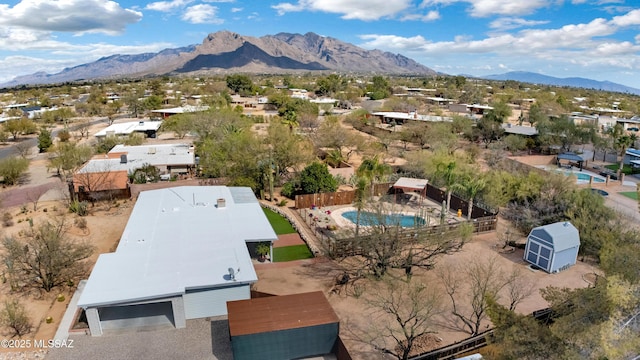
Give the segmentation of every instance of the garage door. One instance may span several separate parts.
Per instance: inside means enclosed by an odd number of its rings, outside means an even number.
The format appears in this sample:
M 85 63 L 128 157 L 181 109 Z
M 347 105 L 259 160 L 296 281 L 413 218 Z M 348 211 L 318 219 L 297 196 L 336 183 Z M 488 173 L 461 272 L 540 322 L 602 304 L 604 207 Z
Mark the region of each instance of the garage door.
M 550 261 L 552 250 L 548 247 L 533 241 L 530 241 L 529 246 L 529 250 L 527 254 L 527 260 L 548 272 L 550 265 Z
M 250 299 L 250 289 L 248 285 L 213 289 L 197 290 L 187 290 L 184 296 L 184 303 L 186 319 L 194 319 L 214 316 L 227 315 L 226 301 L 230 301 Z
M 104 331 L 113 330 L 119 330 L 141 328 L 152 327 L 156 328 L 164 326 L 172 328 L 175 326 L 174 322 L 172 302 L 160 302 L 154 303 L 123 306 L 113 306 L 98 309 L 102 328 Z

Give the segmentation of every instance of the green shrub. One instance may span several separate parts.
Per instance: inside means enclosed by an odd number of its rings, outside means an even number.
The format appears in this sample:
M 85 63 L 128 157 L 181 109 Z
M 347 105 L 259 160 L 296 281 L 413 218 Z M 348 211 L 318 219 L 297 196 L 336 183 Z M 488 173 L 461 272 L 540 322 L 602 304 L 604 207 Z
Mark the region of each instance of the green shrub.
M 296 190 L 295 188 L 295 184 L 292 182 L 288 182 L 283 185 L 283 186 L 281 190 L 281 194 L 291 199 L 294 199 Z
M 75 213 L 80 216 L 84 216 L 88 215 L 88 203 L 85 201 L 79 202 L 81 201 L 73 200 L 69 206 L 69 211 L 73 213 Z
M 29 166 L 29 160 L 21 157 L 9 157 L 0 161 L 0 176 L 3 180 L 4 184 L 9 185 L 13 185 L 17 183 L 22 176 L 27 170 Z

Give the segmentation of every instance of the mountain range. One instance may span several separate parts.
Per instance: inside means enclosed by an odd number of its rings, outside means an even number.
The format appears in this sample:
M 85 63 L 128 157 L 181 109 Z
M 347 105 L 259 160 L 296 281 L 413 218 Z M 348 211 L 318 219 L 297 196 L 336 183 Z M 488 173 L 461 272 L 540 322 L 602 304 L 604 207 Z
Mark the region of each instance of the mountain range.
M 559 78 L 531 72 L 517 71 L 502 74 L 490 75 L 481 77 L 485 79 L 502 81 L 511 80 L 527 83 L 556 86 L 564 86 L 582 88 L 606 91 L 625 93 L 640 95 L 640 89 L 635 88 L 607 81 L 598 81 L 579 77 Z
M 89 63 L 67 68 L 58 73 L 50 74 L 42 72 L 16 77 L 11 81 L 0 86 L 7 87 L 26 85 L 48 84 L 87 80 L 126 78 L 163 75 L 191 74 L 195 75 L 223 73 L 280 73 L 300 71 L 332 71 L 366 73 L 434 75 L 435 71 L 402 55 L 376 50 L 366 50 L 334 38 L 320 36 L 310 32 L 303 35 L 298 34 L 282 33 L 257 38 L 226 31 L 221 31 L 207 35 L 201 44 L 135 55 L 114 55 Z

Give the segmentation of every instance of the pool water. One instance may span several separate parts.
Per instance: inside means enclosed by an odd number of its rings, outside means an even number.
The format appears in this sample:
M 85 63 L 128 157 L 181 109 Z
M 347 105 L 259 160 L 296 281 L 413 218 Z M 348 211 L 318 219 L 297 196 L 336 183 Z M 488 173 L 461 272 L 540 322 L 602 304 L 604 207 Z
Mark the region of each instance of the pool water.
M 426 224 L 425 219 L 414 215 L 404 215 L 395 213 L 391 214 L 385 215 L 384 224 L 406 227 L 421 226 Z M 360 225 L 367 226 L 380 225 L 380 218 L 378 214 L 361 210 L 360 215 Z M 355 224 L 357 220 L 357 211 L 347 211 L 342 214 L 342 216 Z
M 579 181 L 584 181 L 589 182 L 592 176 L 588 174 L 580 173 L 572 173 L 575 175 Z M 595 177 L 593 177 L 593 182 L 605 183 L 605 180 Z
M 562 173 L 566 176 L 569 176 L 574 175 L 577 177 L 577 181 L 580 183 L 587 183 L 589 182 L 592 175 L 586 174 L 587 173 L 575 172 L 571 172 L 567 171 L 561 172 L 563 171 L 556 171 Z M 605 181 L 606 180 L 593 176 L 593 182 L 596 183 L 604 183 Z

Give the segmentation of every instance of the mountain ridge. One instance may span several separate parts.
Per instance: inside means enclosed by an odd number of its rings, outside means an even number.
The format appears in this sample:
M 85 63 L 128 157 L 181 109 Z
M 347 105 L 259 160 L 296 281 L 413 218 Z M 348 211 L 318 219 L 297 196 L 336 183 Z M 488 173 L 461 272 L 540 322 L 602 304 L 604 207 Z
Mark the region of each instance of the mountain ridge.
M 162 50 L 156 53 L 128 54 L 116 54 L 103 57 L 95 61 L 66 68 L 57 73 L 51 74 L 43 72 L 20 76 L 0 86 L 6 87 L 60 83 L 84 80 L 94 80 L 165 75 L 236 72 L 259 73 L 271 73 L 299 71 L 317 71 L 368 72 L 391 74 L 409 74 L 434 75 L 435 71 L 405 56 L 377 50 L 366 50 L 331 37 L 325 37 L 309 32 L 303 35 L 299 34 L 281 33 L 259 37 L 246 36 L 225 30 L 208 34 L 200 44 Z
M 510 80 L 535 84 L 555 86 L 563 86 L 616 92 L 640 95 L 640 89 L 635 88 L 609 81 L 601 81 L 579 77 L 560 78 L 532 72 L 520 71 L 506 72 L 508 73 L 490 75 L 479 77 L 484 79 L 500 81 Z

